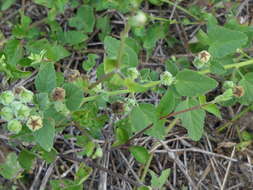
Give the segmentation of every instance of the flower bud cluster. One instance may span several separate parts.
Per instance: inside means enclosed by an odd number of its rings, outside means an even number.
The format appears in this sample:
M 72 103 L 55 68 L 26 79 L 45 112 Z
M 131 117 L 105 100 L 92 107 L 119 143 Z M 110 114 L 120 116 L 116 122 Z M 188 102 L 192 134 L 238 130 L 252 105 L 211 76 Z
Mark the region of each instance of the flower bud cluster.
M 160 76 L 160 78 L 161 84 L 162 84 L 166 86 L 170 86 L 175 80 L 175 79 L 171 73 L 167 71 L 163 72 Z
M 204 50 L 204 51 L 199 52 L 197 56 L 194 60 L 193 62 L 194 66 L 198 69 L 200 69 L 207 65 L 208 65 L 209 62 L 211 58 L 211 56 L 209 52 Z
M 10 132 L 17 134 L 21 131 L 22 127 L 22 125 L 28 121 L 31 116 L 32 110 L 32 108 L 28 105 L 32 103 L 34 95 L 33 92 L 32 92 L 28 90 L 23 87 L 17 87 L 13 92 L 9 90 L 5 91 L 0 94 L 0 102 L 1 106 L 0 117 L 7 122 L 7 127 Z M 32 128 L 31 128 L 27 125 L 29 128 L 33 130 Z M 42 128 L 42 122 L 41 124 L 40 128 L 41 126 Z
M 132 68 L 128 68 L 127 73 L 129 77 L 133 80 L 137 79 L 138 78 L 140 74 L 138 70 L 134 67 L 130 67 Z

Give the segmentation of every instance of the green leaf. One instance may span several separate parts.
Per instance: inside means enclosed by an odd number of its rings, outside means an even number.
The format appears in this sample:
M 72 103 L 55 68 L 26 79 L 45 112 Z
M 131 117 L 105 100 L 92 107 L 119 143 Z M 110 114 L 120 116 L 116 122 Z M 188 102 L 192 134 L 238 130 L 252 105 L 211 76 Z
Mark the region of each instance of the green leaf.
M 202 95 L 213 89 L 217 86 L 217 82 L 213 79 L 206 76 L 200 74 L 194 71 L 189 70 L 185 69 L 177 74 L 176 77 L 176 82 L 175 86 L 178 93 L 183 96 L 188 96 L 192 97 L 193 96 L 197 96 Z
M 156 42 L 160 39 L 164 38 L 166 34 L 167 26 L 169 26 L 165 24 L 163 25 L 159 24 L 155 24 L 153 25 L 152 25 L 148 27 L 146 35 L 144 37 L 143 42 L 144 40 L 143 47 L 146 49 L 150 50 L 154 48 L 156 44 Z
M 56 62 L 70 55 L 70 53 L 62 46 L 55 43 L 54 44 L 48 43 L 50 42 L 46 39 L 39 39 L 41 40 L 33 41 L 28 42 L 27 46 L 26 47 L 31 53 L 38 54 L 43 50 L 45 50 L 46 51 L 45 56 L 47 58 L 51 61 L 54 62 Z
M 182 113 L 176 116 L 177 118 L 181 119 L 182 124 L 187 130 L 189 136 L 192 140 L 197 141 L 202 137 L 204 124 L 205 115 L 205 111 L 201 109 L 195 109 L 197 110 L 189 111 Z M 197 101 L 193 99 L 189 100 L 186 100 L 180 103 L 176 109 L 176 112 L 191 108 L 199 105 Z
M 91 170 L 93 169 L 87 166 L 83 163 L 81 163 L 75 176 L 75 183 L 76 185 L 80 185 L 83 184 L 84 181 L 88 179 L 88 178 L 91 174 L 93 170 Z
M 21 41 L 14 39 L 12 39 L 8 41 L 5 47 L 4 51 L 6 55 L 7 59 L 7 62 L 9 65 L 16 66 L 17 64 L 21 59 L 23 55 L 23 47 Z
M 70 31 L 60 32 L 58 36 L 60 42 L 61 42 L 71 45 L 75 45 L 83 42 L 88 39 L 88 36 L 81 31 L 80 31 L 68 30 Z
M 88 33 L 93 32 L 93 30 L 95 23 L 95 17 L 92 6 L 85 5 L 83 6 L 81 6 L 77 11 L 77 15 L 69 20 L 69 24 L 71 27 L 75 27 L 79 30 L 83 30 Z
M 133 127 L 133 130 L 134 132 L 139 131 L 145 128 L 149 125 L 153 123 L 156 119 L 155 113 L 155 109 L 153 105 L 151 104 L 141 104 L 138 106 L 134 107 L 130 114 L 130 121 Z
M 56 76 L 54 66 L 52 63 L 42 63 L 40 67 L 40 69 L 38 75 L 36 76 L 35 83 L 36 88 L 39 92 L 43 92 L 50 93 L 56 86 Z
M 120 41 L 116 39 L 109 36 L 107 36 L 106 38 L 105 36 L 104 44 L 107 55 L 108 58 L 116 60 L 118 56 L 120 49 Z M 126 44 L 124 45 L 122 63 L 120 64 L 123 64 L 123 67 L 136 67 L 138 64 L 138 57 L 135 51 L 130 47 Z
M 137 161 L 143 164 L 145 164 L 148 160 L 150 156 L 146 148 L 139 146 L 131 146 L 129 149 L 129 150 L 133 155 Z
M 168 114 L 173 111 L 173 110 L 175 106 L 175 96 L 172 90 L 168 89 L 170 90 L 167 90 L 163 97 L 161 99 L 159 104 L 158 104 L 156 112 L 157 112 L 158 117 L 164 116 Z
M 36 94 L 36 98 L 35 99 L 37 100 L 35 100 L 41 110 L 45 110 L 49 108 L 50 104 L 49 97 L 48 98 L 48 93 L 38 93 L 40 94 Z
M 29 171 L 31 168 L 33 164 L 35 157 L 35 155 L 31 152 L 25 149 L 24 149 L 19 153 L 18 160 L 23 169 L 26 169 L 24 170 Z
M 4 0 L 6 1 L 2 1 L 1 6 L 1 11 L 4 11 L 11 7 L 16 1 L 17 0 Z
M 164 121 L 162 120 L 158 120 L 156 113 L 156 110 L 154 106 L 155 105 L 144 103 L 138 106 L 134 107 L 131 112 L 129 116 L 132 127 L 133 132 L 136 132 L 141 130 L 147 127 L 151 124 L 153 124 L 152 128 L 145 132 L 145 134 L 147 134 L 156 138 L 161 139 L 164 137 Z
M 239 97 L 239 101 L 242 105 L 243 104 L 247 105 L 252 103 L 253 101 L 253 72 L 249 73 L 247 73 L 244 77 L 239 83 L 239 85 L 243 87 L 244 89 L 244 94 L 240 99 Z
M 79 88 L 75 85 L 71 83 L 67 83 L 65 84 L 64 84 L 63 88 L 65 89 L 66 93 L 66 104 L 67 108 L 71 111 L 73 111 L 79 108 L 83 99 L 83 90 Z
M 248 39 L 247 35 L 239 31 L 228 29 L 224 27 L 218 26 L 212 26 L 214 27 L 209 28 L 208 33 L 209 38 L 211 45 L 210 43 L 209 51 L 211 54 L 213 56 L 217 58 L 221 58 L 226 56 L 232 53 L 235 53 L 237 48 L 240 48 L 247 43 Z
M 154 188 L 162 188 L 163 186 L 166 182 L 167 181 L 170 174 L 170 169 L 165 169 L 164 171 L 163 169 L 161 176 L 159 177 L 151 170 L 149 171 L 151 175 L 152 179 L 151 180 L 151 186 Z
M 8 154 L 4 163 L 0 164 L 0 176 L 1 174 L 4 178 L 8 179 L 12 179 L 16 177 L 17 177 L 18 173 L 21 171 L 21 167 L 18 161 L 18 159 L 17 155 L 13 152 L 12 152 Z
M 41 155 L 41 156 L 48 164 L 53 163 L 56 159 L 58 154 L 56 150 L 54 149 L 53 149 L 50 151 L 49 152 L 44 150 L 45 149 L 40 149 L 40 151 L 39 151 Z
M 104 72 L 107 73 L 114 71 L 117 67 L 118 64 L 116 59 L 112 59 L 106 58 L 104 60 L 104 65 L 103 63 L 104 67 Z
M 55 124 L 54 120 L 50 119 L 44 119 L 43 122 L 43 127 L 37 131 L 34 132 L 35 141 L 45 150 L 49 152 L 53 148 L 55 132 Z
M 46 57 L 50 60 L 56 62 L 70 55 L 70 54 L 63 46 L 55 44 L 50 44 L 50 45 L 45 47 L 46 51 L 45 57 Z
M 222 118 L 221 115 L 220 111 L 217 105 L 215 104 L 208 104 L 208 105 L 201 107 L 208 112 L 213 114 L 221 119 Z M 206 100 L 206 96 L 200 96 L 199 99 L 200 104 L 204 104 L 207 103 Z
M 112 146 L 118 146 L 123 144 L 127 142 L 129 138 L 128 132 L 124 129 L 122 128 L 117 128 L 116 131 L 116 141 L 114 142 Z
M 88 60 L 84 61 L 82 64 L 83 69 L 87 71 L 89 71 L 94 67 L 96 63 L 96 59 L 100 58 L 99 57 L 98 55 L 94 54 L 88 54 Z

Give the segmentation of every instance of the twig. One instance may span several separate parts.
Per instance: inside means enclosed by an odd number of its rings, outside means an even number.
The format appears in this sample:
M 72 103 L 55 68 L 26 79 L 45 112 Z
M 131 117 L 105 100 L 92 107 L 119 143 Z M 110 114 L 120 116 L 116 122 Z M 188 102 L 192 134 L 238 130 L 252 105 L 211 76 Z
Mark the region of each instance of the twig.
M 107 169 L 108 168 L 104 168 L 104 167 L 97 164 L 91 160 L 89 158 L 89 160 L 77 158 L 69 157 L 71 156 L 62 155 L 60 154 L 59 156 L 65 159 L 70 160 L 77 162 L 83 162 L 87 165 L 93 168 L 95 168 L 99 170 L 103 171 L 114 177 L 119 178 L 137 187 L 140 187 L 144 185 L 144 184 L 137 182 L 119 173 L 116 173 L 112 171 Z
M 229 173 L 232 161 L 230 160 L 228 164 L 228 165 L 225 175 L 222 186 L 221 185 L 221 190 L 224 190 L 226 185 L 227 180 Z M 235 145 L 231 154 L 231 159 L 234 157 L 235 149 Z
M 46 189 L 46 185 L 48 181 L 48 180 L 51 175 L 53 171 L 54 165 L 55 167 L 55 162 L 51 164 L 50 165 L 47 170 L 46 173 L 43 178 L 40 186 L 39 190 L 42 190 Z

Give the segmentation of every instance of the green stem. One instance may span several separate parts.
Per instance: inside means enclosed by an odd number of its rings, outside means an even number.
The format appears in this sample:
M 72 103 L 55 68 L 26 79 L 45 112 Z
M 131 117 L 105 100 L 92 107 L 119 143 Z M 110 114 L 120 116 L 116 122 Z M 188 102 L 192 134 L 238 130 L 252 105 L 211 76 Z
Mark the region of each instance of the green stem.
M 128 34 L 130 30 L 131 26 L 130 26 L 129 22 L 127 22 L 122 33 L 121 34 L 120 48 L 119 51 L 117 58 L 117 68 L 119 69 L 121 64 L 124 53 L 125 41 L 128 36 Z
M 124 94 L 131 93 L 131 91 L 127 89 L 123 89 L 125 90 L 118 90 L 109 92 L 105 92 L 106 95 L 108 96 L 112 96 Z M 83 98 L 83 100 L 81 104 L 82 105 L 87 102 L 92 101 L 93 101 L 101 95 L 93 95 L 95 96 L 91 96 Z M 146 84 L 143 85 L 143 87 L 150 88 L 154 87 L 160 84 L 160 81 L 153 81 L 151 82 L 150 82 Z
M 249 60 L 237 63 L 229 64 L 224 66 L 224 69 L 228 70 L 229 69 L 236 68 L 245 67 L 243 66 L 253 65 L 253 59 L 252 59 L 250 60 Z M 199 71 L 200 74 L 207 74 L 211 72 L 210 69 L 205 69 L 207 70 Z
M 190 16 L 197 20 L 201 20 L 196 16 L 194 15 L 186 9 L 174 2 L 167 0 L 160 0 L 163 2 L 167 3 L 172 6 L 174 6 L 178 9 L 184 12 Z
M 251 105 L 250 105 L 234 117 L 232 120 L 221 126 L 216 129 L 217 132 L 221 132 L 222 131 L 228 127 L 243 116 L 243 115 L 247 113 L 253 109 L 253 104 Z

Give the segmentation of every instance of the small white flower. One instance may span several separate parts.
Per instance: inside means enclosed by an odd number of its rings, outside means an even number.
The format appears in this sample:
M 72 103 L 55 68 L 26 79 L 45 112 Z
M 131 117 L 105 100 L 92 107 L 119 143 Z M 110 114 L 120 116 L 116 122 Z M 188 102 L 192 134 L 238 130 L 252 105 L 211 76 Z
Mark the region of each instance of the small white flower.
M 166 86 L 170 86 L 175 80 L 175 79 L 171 73 L 167 71 L 163 72 L 160 76 L 161 84 L 165 85 Z
M 138 11 L 136 15 L 132 17 L 131 16 L 130 22 L 132 26 L 140 27 L 145 25 L 147 21 L 147 17 L 145 13 L 141 11 Z
M 27 122 L 27 125 L 30 130 L 34 131 L 38 130 L 43 127 L 43 122 L 41 117 L 36 115 L 34 115 L 30 117 Z
M 206 63 L 210 60 L 211 56 L 209 52 L 204 50 L 200 52 L 199 51 L 198 56 L 199 60 L 203 63 Z

